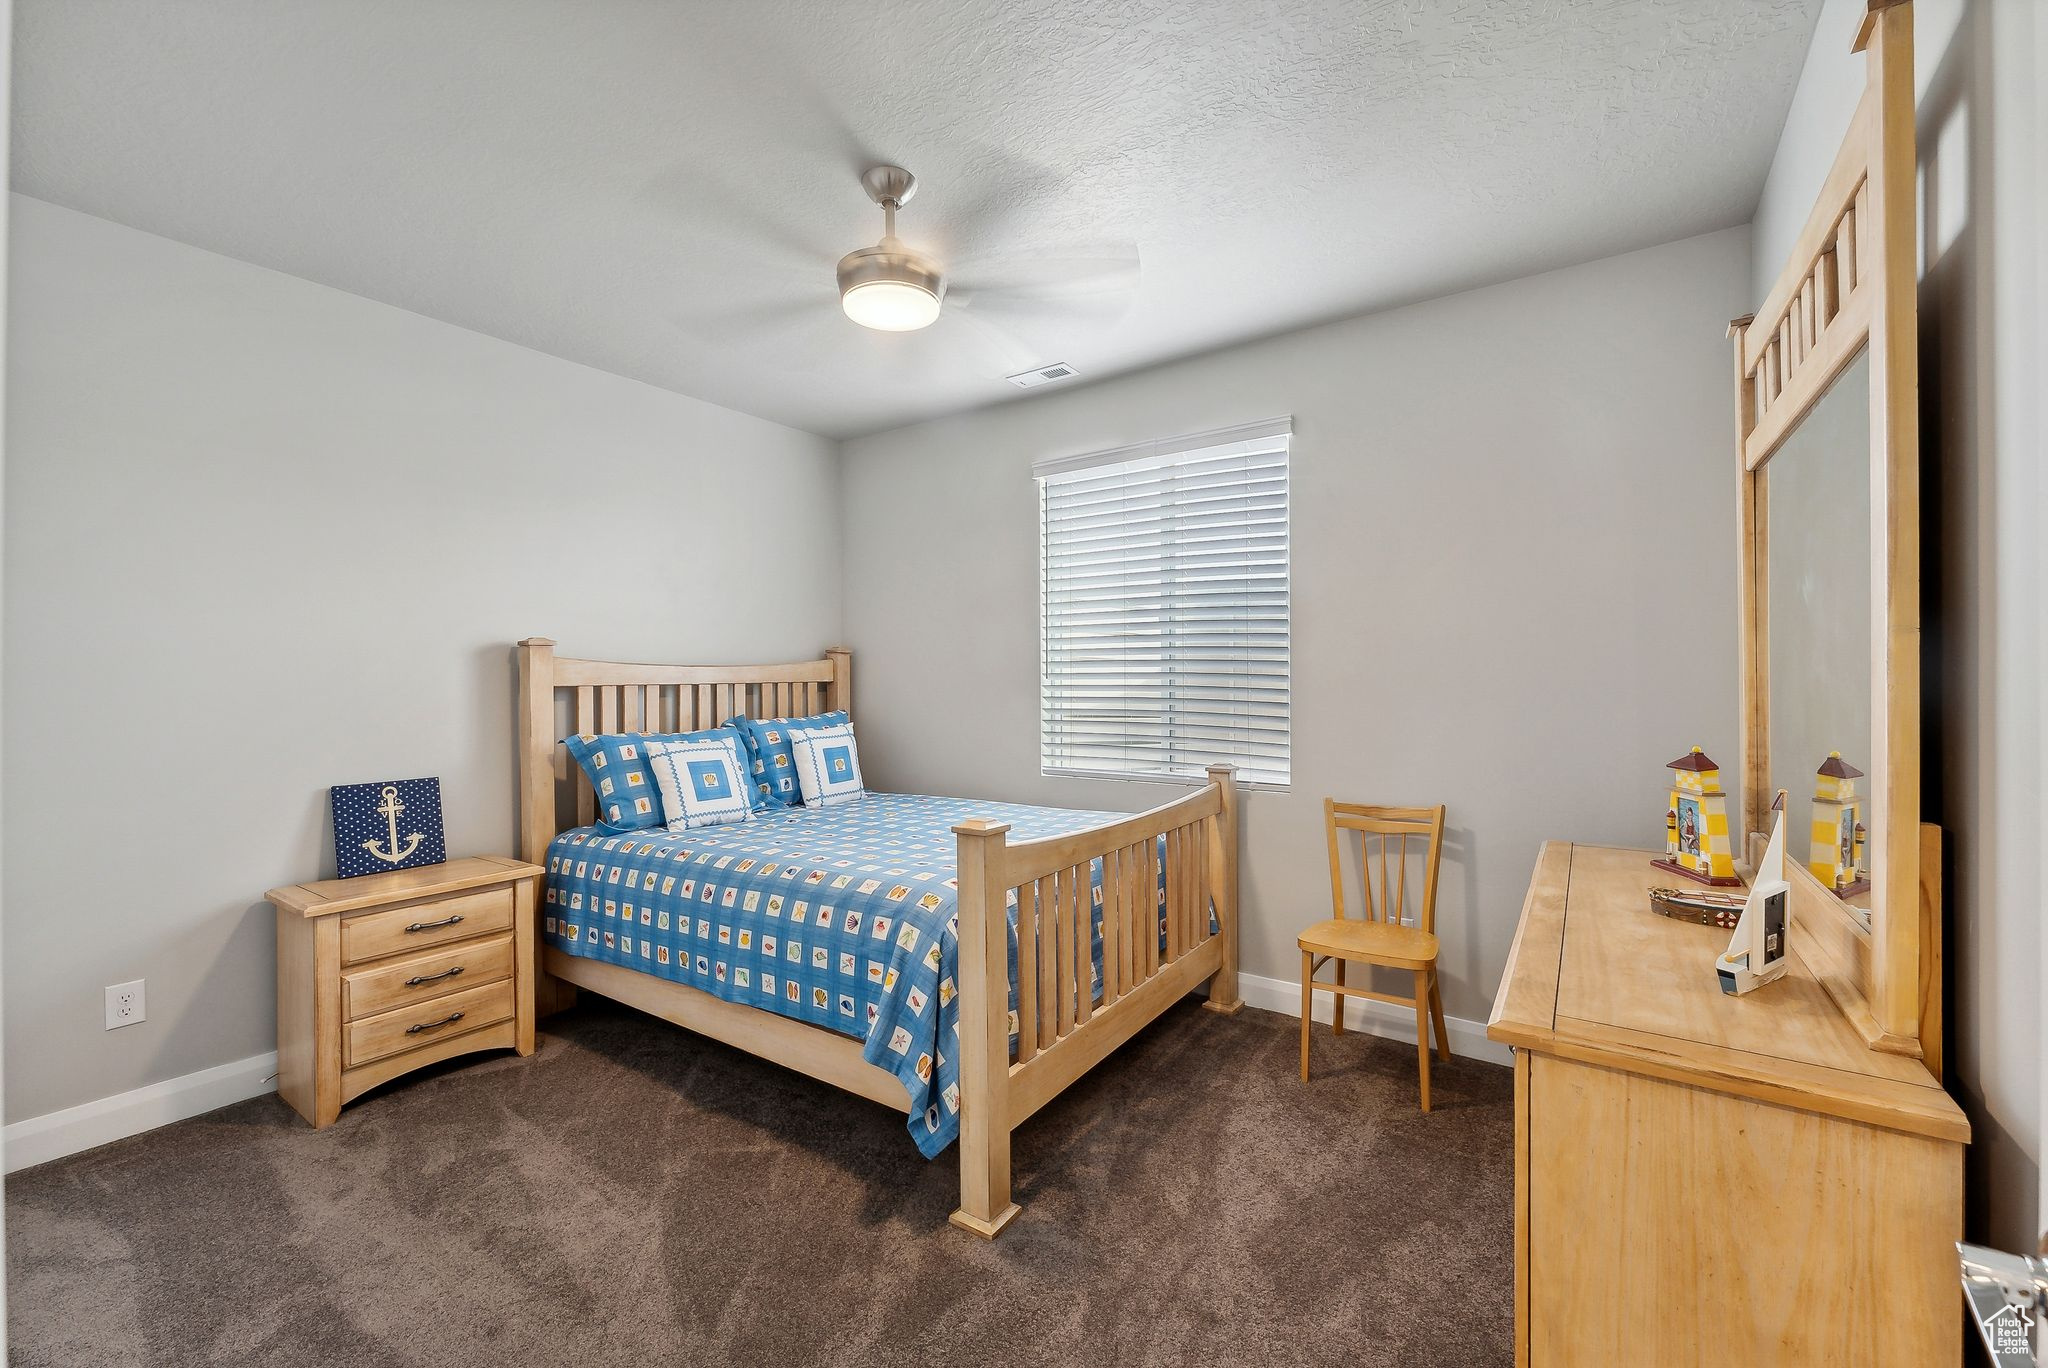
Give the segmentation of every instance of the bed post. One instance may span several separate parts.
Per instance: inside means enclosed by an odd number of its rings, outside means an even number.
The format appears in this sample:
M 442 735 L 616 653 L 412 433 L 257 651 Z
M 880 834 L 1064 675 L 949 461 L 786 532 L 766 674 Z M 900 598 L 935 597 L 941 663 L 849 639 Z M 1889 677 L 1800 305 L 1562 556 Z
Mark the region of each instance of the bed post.
M 957 888 L 956 921 L 958 942 L 960 1077 L 961 1081 L 959 1151 L 961 1182 L 960 1208 L 951 1214 L 950 1223 L 992 1240 L 1019 1212 L 1010 1197 L 1010 1162 L 1007 893 L 1000 873 L 1009 825 L 974 818 L 952 828 L 957 838 Z
M 826 711 L 851 711 L 851 649 L 841 646 L 826 647 L 825 656 L 833 666 L 834 676 L 829 692 Z
M 1215 891 L 1214 899 L 1221 947 L 1221 966 L 1209 980 L 1207 1009 L 1225 1014 L 1235 1014 L 1242 1006 L 1238 982 L 1239 942 L 1239 827 L 1240 799 L 1233 765 L 1221 763 L 1208 766 L 1209 779 L 1219 790 L 1221 804 L 1218 819 L 1220 840 L 1211 843 L 1209 880 Z
M 557 833 L 554 764 L 554 753 L 557 742 L 554 725 L 554 640 L 535 636 L 518 643 L 519 713 L 519 857 L 530 863 L 544 865 L 549 844 Z M 575 988 L 535 968 L 536 1017 L 553 1014 L 574 1004 Z M 534 918 L 544 917 L 545 899 L 536 899 Z
M 556 819 L 553 764 L 553 714 L 554 640 L 535 636 L 518 642 L 519 714 L 520 858 L 531 863 L 542 863 L 554 834 Z

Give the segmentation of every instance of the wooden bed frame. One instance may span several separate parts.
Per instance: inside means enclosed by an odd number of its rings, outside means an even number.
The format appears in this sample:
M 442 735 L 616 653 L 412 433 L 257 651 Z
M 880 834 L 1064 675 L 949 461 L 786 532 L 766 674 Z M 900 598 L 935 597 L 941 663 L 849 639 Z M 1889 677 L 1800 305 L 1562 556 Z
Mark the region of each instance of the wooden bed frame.
M 1238 798 L 1232 765 L 1214 765 L 1202 790 L 1172 803 L 1072 835 L 1011 844 L 1008 825 L 976 819 L 957 826 L 961 1201 L 952 1223 L 991 1239 L 1019 1213 L 1011 1197 L 1010 1135 L 1041 1107 L 1205 980 L 1210 1010 L 1232 1013 L 1242 1006 L 1238 991 Z M 702 666 L 622 663 L 558 658 L 553 640 L 533 637 L 518 644 L 521 855 L 541 866 L 556 834 L 595 821 L 595 794 L 559 739 L 575 732 L 665 732 L 714 727 L 738 713 L 772 718 L 851 708 L 851 651 L 831 647 L 822 659 L 778 665 Z M 909 1098 L 897 1077 L 865 1061 L 857 1040 L 634 970 L 572 956 L 550 947 L 543 952 L 538 1012 L 560 1010 L 581 987 L 907 1113 Z M 1090 940 L 1090 887 L 1095 863 L 1102 868 L 1103 979 L 1099 1003 L 1086 990 Z M 1014 890 L 1018 925 L 1019 1047 L 1011 1063 L 1005 910 Z M 1166 945 L 1143 933 L 1146 892 L 1157 883 L 1163 837 Z

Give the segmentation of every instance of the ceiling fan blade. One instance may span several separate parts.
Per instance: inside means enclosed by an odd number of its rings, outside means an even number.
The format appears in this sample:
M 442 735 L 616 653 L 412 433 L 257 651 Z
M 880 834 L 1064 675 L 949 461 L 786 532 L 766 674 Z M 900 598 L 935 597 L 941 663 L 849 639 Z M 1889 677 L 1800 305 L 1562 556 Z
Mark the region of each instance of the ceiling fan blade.
M 756 130 L 793 151 L 845 172 L 849 182 L 878 161 L 887 161 L 827 88 L 828 81 L 845 88 L 848 81 L 835 64 L 846 55 L 837 50 L 829 25 L 814 25 L 805 30 L 789 30 L 786 15 L 776 15 L 770 5 L 697 6 L 690 20 L 700 51 L 717 51 L 721 57 L 712 69 L 695 74 L 712 103 L 733 109 L 751 108 L 772 92 L 773 113 Z
M 950 296 L 937 324 L 946 332 L 937 334 L 956 342 L 963 341 L 982 358 L 983 363 L 995 375 L 1005 377 L 1041 364 L 1038 353 L 998 324 L 969 310 L 954 308 Z
M 709 342 L 722 343 L 730 341 L 740 332 L 758 333 L 802 324 L 823 312 L 823 306 L 816 299 L 788 299 L 772 303 L 745 305 L 713 310 L 674 309 L 670 312 L 669 321 L 680 330 L 700 337 Z
M 1104 244 L 1064 254 L 1034 258 L 1023 257 L 964 264 L 958 273 L 948 278 L 947 306 L 983 313 L 1000 312 L 1048 317 L 1064 315 L 1109 322 L 1125 314 L 1134 302 L 1140 279 L 1139 253 L 1133 244 Z
M 978 139 L 955 147 L 952 164 L 933 168 L 927 198 L 911 211 L 919 243 L 965 273 L 971 266 L 1013 258 L 1019 246 L 1042 255 L 1091 254 L 1093 244 L 1110 243 L 1129 251 L 1130 224 L 1118 218 L 1114 174 L 1059 165 Z
M 753 162 L 732 160 L 715 147 L 692 146 L 648 180 L 640 195 L 677 229 L 678 250 L 708 255 L 722 272 L 734 264 L 767 264 L 791 272 L 816 272 L 829 283 L 833 266 L 850 249 L 871 242 L 876 218 L 857 189 L 858 175 L 878 160 L 870 143 L 820 84 L 803 75 L 814 66 L 745 6 L 712 8 L 704 41 L 710 45 L 713 31 L 724 33 L 723 50 L 733 55 L 704 76 L 701 94 L 713 103 L 741 109 L 768 90 L 775 91 L 775 117 L 759 127 L 779 149 L 772 163 L 796 183 L 833 197 L 814 207 L 830 211 L 786 216 L 762 212 L 762 202 L 787 202 L 785 197 L 764 193 Z
M 823 298 L 790 299 L 769 304 L 708 311 L 670 311 L 669 323 L 702 344 L 744 354 L 767 370 L 793 374 L 812 374 L 829 367 L 866 366 L 874 359 L 871 335 L 841 315 L 835 301 L 828 295 Z
M 782 223 L 760 212 L 756 198 L 698 167 L 678 163 L 656 175 L 643 187 L 642 196 L 676 230 L 678 249 L 718 259 L 722 271 L 736 267 L 769 268 L 779 273 L 812 271 L 825 281 L 839 255 L 830 234 L 818 225 Z

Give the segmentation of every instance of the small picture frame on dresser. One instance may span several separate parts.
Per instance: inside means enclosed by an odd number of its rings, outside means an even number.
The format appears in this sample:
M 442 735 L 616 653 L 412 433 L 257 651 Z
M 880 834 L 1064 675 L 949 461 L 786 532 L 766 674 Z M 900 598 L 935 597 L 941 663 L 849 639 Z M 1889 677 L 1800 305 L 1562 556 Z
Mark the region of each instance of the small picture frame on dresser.
M 446 862 L 446 855 L 438 777 L 332 786 L 330 790 L 337 877 L 348 878 Z

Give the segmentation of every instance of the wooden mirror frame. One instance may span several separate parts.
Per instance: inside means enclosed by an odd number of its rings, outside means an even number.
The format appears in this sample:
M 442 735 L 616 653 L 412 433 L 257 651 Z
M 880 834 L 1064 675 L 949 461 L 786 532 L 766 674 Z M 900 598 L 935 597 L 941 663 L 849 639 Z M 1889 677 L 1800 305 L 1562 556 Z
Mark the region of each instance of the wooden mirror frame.
M 1787 859 L 1797 951 L 1873 1049 L 1922 1057 L 1940 1075 L 1939 832 L 1920 824 L 1920 626 L 1915 133 L 1912 15 L 1909 0 L 1871 0 L 1854 48 L 1867 54 L 1867 89 L 1784 270 L 1758 313 L 1731 323 L 1737 400 L 1742 800 L 1744 830 L 1758 835 L 1775 800 L 1770 777 L 1767 462 L 1867 345 L 1870 355 L 1873 815 L 1870 928 L 1797 859 Z

